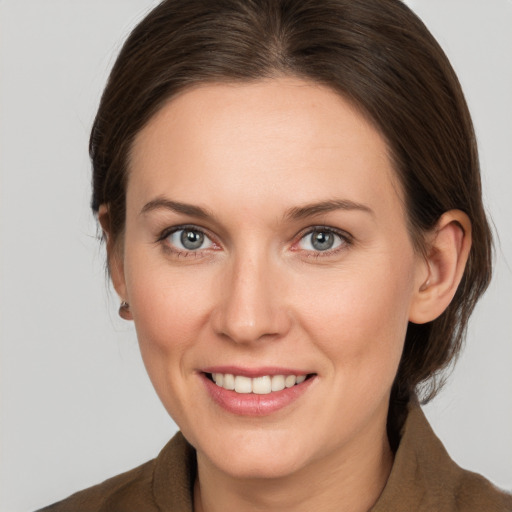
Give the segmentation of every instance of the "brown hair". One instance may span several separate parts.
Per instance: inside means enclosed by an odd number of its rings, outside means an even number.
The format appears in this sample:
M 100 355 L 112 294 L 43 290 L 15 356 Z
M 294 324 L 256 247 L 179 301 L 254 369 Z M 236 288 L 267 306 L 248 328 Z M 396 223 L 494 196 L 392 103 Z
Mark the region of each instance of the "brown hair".
M 434 396 L 440 374 L 459 352 L 470 314 L 490 280 L 492 248 L 491 234 L 482 203 L 478 155 L 471 118 L 457 78 L 445 54 L 421 21 L 400 0 L 186 0 L 166 0 L 159 4 L 133 31 L 122 48 L 107 83 L 91 133 L 90 151 L 93 167 L 92 209 L 97 212 L 100 205 L 108 204 L 111 234 L 116 239 L 124 231 L 125 197 L 130 149 L 135 136 L 167 100 L 185 88 L 195 84 L 224 81 L 249 81 L 281 75 L 292 75 L 329 86 L 354 103 L 376 126 L 387 140 L 404 193 L 411 236 L 417 249 L 421 251 L 424 232 L 433 228 L 441 215 L 452 208 L 464 211 L 471 219 L 473 244 L 462 281 L 451 304 L 438 319 L 423 325 L 409 324 L 402 358 L 392 391 L 390 419 L 399 423 L 404 407 L 422 384 L 425 401 Z

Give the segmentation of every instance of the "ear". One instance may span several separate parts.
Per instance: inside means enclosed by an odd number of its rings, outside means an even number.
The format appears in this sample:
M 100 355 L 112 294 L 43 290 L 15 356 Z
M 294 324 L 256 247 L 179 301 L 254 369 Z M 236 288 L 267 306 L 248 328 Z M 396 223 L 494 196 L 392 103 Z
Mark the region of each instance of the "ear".
M 423 324 L 434 320 L 442 314 L 449 305 L 455 294 L 464 272 L 472 243 L 471 230 L 471 223 L 468 216 L 460 210 L 450 210 L 442 215 L 433 231 L 427 237 L 427 253 L 419 271 L 409 314 L 409 320 L 414 323 Z
M 114 240 L 112 235 L 110 215 L 108 205 L 103 204 L 99 207 L 98 214 L 98 219 L 102 228 L 106 243 L 108 268 L 113 285 L 120 299 L 121 303 L 130 301 L 127 295 L 127 291 L 124 270 L 124 253 L 121 240 Z M 120 308 L 120 316 L 125 319 L 129 320 L 133 319 L 129 308 Z

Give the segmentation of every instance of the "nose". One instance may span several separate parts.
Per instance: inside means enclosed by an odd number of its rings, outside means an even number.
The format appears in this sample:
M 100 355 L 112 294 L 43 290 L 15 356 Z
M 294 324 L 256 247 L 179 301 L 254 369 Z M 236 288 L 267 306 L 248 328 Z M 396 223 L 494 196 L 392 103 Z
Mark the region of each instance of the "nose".
M 276 339 L 285 335 L 290 328 L 291 318 L 285 305 L 284 294 L 284 277 L 277 265 L 271 263 L 266 255 L 239 258 L 231 263 L 222 274 L 222 282 L 219 288 L 218 301 L 212 316 L 212 324 L 216 333 L 233 341 L 240 344 L 248 344 L 268 339 Z

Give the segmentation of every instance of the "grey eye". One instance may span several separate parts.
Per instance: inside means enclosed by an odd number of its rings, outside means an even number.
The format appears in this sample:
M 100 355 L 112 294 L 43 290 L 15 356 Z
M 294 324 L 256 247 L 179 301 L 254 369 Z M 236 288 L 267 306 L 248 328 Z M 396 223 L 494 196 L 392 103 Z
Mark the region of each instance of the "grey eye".
M 317 229 L 307 234 L 299 241 L 299 247 L 304 250 L 318 252 L 328 251 L 339 247 L 343 242 L 341 236 L 331 231 L 324 229 Z
M 202 246 L 205 237 L 203 233 L 191 230 L 182 230 L 180 238 L 181 244 L 182 242 L 183 247 L 189 250 L 194 250 L 198 249 Z
M 196 251 L 202 249 L 207 249 L 213 246 L 213 242 L 201 231 L 197 229 L 187 228 L 179 229 L 170 234 L 167 238 L 169 244 L 182 251 Z

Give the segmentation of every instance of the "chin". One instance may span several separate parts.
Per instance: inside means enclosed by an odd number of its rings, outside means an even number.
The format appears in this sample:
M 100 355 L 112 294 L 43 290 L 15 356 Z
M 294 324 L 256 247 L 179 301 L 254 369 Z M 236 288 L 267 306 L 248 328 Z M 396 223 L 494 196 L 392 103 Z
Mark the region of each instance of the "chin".
M 232 477 L 242 479 L 270 479 L 283 478 L 296 472 L 308 464 L 307 449 L 303 440 L 299 440 L 291 432 L 259 430 L 261 431 L 241 433 L 235 436 L 228 436 L 205 444 L 208 450 L 202 451 L 199 444 L 198 449 L 198 457 L 204 456 L 210 464 Z
M 275 453 L 269 454 L 265 452 L 264 457 L 261 453 L 257 458 L 250 454 L 239 454 L 235 456 L 221 458 L 216 461 L 212 461 L 221 471 L 233 478 L 240 479 L 279 479 L 287 477 L 295 473 L 307 464 L 302 458 L 296 457 L 288 457 L 280 453 Z

